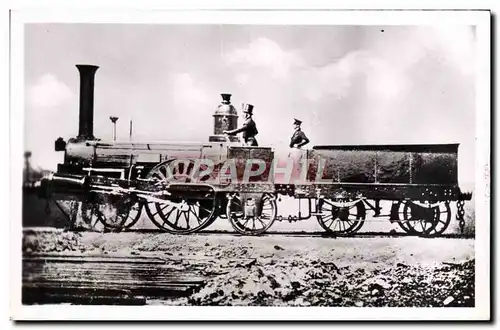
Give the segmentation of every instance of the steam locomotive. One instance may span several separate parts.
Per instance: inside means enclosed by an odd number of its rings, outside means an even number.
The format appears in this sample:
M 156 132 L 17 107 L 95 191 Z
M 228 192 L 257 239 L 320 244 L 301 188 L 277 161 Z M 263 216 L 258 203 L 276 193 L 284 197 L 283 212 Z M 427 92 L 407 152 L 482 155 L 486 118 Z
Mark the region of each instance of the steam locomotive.
M 115 141 L 103 141 L 93 136 L 93 100 L 95 76 L 98 66 L 77 65 L 80 77 L 79 132 L 77 136 L 66 141 L 62 138 L 55 140 L 55 151 L 64 152 L 64 162 L 58 165 L 57 171 L 41 181 L 41 196 L 57 202 L 71 201 L 67 216 L 74 220 L 78 214 L 91 226 L 99 223 L 112 230 L 122 230 L 132 227 L 144 212 L 161 231 L 177 234 L 190 234 L 205 229 L 218 218 L 228 219 L 236 232 L 246 235 L 259 235 L 268 230 L 276 220 L 301 221 L 315 217 L 327 233 L 348 235 L 359 231 L 365 222 L 368 212 L 373 211 L 373 217 L 388 217 L 390 222 L 396 222 L 407 233 L 425 236 L 436 236 L 442 234 L 451 222 L 452 214 L 450 203 L 457 202 L 457 218 L 463 231 L 464 221 L 464 200 L 471 200 L 471 194 L 462 192 L 458 185 L 458 144 L 414 145 L 322 145 L 307 149 L 296 149 L 283 159 L 276 157 L 274 147 L 243 146 L 237 136 L 224 136 L 223 131 L 235 129 L 238 125 L 238 112 L 231 103 L 230 94 L 221 94 L 223 99 L 214 114 L 214 134 L 205 142 L 196 143 Z M 287 195 L 298 201 L 298 214 L 286 217 L 277 214 L 279 197 Z M 391 201 L 390 213 L 382 215 L 381 201 Z

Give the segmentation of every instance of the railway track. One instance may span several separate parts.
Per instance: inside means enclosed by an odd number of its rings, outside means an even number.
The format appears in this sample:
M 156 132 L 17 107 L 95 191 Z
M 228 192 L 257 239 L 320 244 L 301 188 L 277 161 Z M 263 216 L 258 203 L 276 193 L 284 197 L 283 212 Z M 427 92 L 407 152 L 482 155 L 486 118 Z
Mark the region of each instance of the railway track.
M 419 237 L 419 235 L 396 231 L 383 232 L 373 231 L 360 232 L 347 234 L 333 234 L 322 231 L 268 231 L 259 236 L 281 236 L 304 237 L 313 237 L 334 238 L 338 237 L 347 238 L 361 238 L 384 237 L 388 238 L 393 237 Z M 94 230 L 86 229 L 76 229 L 70 230 L 62 228 L 44 227 L 26 227 L 22 229 L 24 234 L 30 234 L 40 232 L 63 232 L 67 231 L 80 232 L 91 232 Z M 199 232 L 190 234 L 187 236 L 210 236 L 221 235 L 238 237 L 242 235 L 230 230 L 204 230 Z M 428 237 L 429 239 L 436 238 L 463 239 L 474 239 L 476 235 L 472 234 L 448 233 L 450 234 L 444 234 L 434 237 Z M 141 234 L 157 234 L 174 235 L 169 233 L 165 233 L 158 229 L 127 229 L 120 232 L 138 233 Z M 107 231 L 103 231 L 105 234 Z
M 24 256 L 23 261 L 22 304 L 51 304 L 49 303 L 144 305 L 150 299 L 156 299 L 175 298 L 188 296 L 203 286 L 208 277 L 179 267 L 168 265 L 165 260 L 156 258 L 134 257 L 121 258 L 106 256 L 71 256 L 49 255 Z
M 348 238 L 391 237 L 419 237 L 419 235 L 402 232 L 359 232 L 351 234 L 333 234 L 322 231 L 304 232 L 306 231 L 268 231 L 258 236 L 286 236 L 309 237 L 315 237 L 334 238 L 339 237 Z M 204 230 L 196 233 L 188 234 L 191 236 L 206 236 L 219 235 L 240 236 L 242 235 L 229 230 Z M 473 234 L 465 234 L 451 233 L 449 234 L 444 234 L 434 237 L 429 237 L 430 239 L 435 238 L 466 239 L 473 239 L 475 238 Z M 128 229 L 122 232 L 147 233 L 149 234 L 154 233 L 163 233 L 161 230 L 155 229 Z M 164 234 L 173 235 L 168 233 Z

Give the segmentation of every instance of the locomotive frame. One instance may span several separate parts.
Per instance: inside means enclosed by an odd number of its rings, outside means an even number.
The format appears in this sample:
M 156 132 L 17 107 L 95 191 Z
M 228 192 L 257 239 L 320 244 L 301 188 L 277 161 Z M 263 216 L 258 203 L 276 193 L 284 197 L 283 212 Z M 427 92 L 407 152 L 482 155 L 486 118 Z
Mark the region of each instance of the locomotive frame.
M 471 194 L 462 192 L 458 185 L 458 144 L 418 145 L 320 146 L 305 150 L 293 150 L 285 160 L 286 168 L 281 167 L 272 147 L 243 147 L 237 138 L 224 136 L 221 132 L 237 127 L 237 111 L 230 103 L 230 94 L 222 94 L 223 102 L 214 113 L 214 134 L 207 143 L 143 142 L 105 142 L 93 137 L 93 101 L 94 77 L 98 67 L 90 65 L 76 65 L 80 72 L 80 119 L 78 136 L 67 141 L 61 138 L 55 141 L 55 150 L 65 152 L 64 163 L 58 165 L 57 171 L 41 181 L 41 197 L 56 201 L 70 201 L 67 213 L 71 223 L 80 215 L 92 229 L 101 223 L 106 228 L 119 231 L 133 227 L 144 211 L 158 229 L 175 234 L 190 234 L 207 228 L 219 217 L 228 219 L 236 232 L 247 235 L 259 235 L 268 230 L 276 220 L 301 221 L 315 217 L 327 233 L 347 235 L 359 231 L 365 222 L 368 211 L 373 211 L 373 217 L 388 217 L 389 221 L 396 222 L 406 233 L 430 237 L 443 234 L 451 222 L 452 214 L 450 203 L 457 202 L 456 216 L 462 232 L 464 228 L 464 201 L 471 199 Z M 299 203 L 298 215 L 286 217 L 278 215 L 278 199 L 284 195 L 294 197 Z M 382 214 L 381 201 L 391 201 L 389 214 Z M 305 215 L 301 208 L 301 200 L 307 200 Z M 279 177 L 283 170 L 291 176 L 284 179 Z

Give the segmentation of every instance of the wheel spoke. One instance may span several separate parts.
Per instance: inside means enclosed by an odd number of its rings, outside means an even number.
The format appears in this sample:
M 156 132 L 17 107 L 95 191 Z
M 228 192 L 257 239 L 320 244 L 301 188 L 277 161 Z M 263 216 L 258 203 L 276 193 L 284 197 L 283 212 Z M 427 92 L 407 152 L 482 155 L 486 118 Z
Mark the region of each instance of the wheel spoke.
M 190 228 L 189 217 L 189 212 L 182 212 L 186 220 L 186 225 L 188 230 Z
M 329 229 L 335 220 L 336 219 L 332 217 L 330 220 L 323 220 L 323 222 L 326 226 L 327 221 L 328 221 L 331 223 L 327 226 Z
M 160 171 L 158 171 L 158 175 L 160 180 L 167 181 L 167 177 Z
M 180 211 L 178 208 L 177 211 L 176 215 L 175 224 L 173 225 L 177 226 L 178 224 L 178 222 L 180 218 Z
M 264 228 L 266 225 L 260 217 L 257 218 L 261 223 Z
M 171 206 L 171 208 L 169 212 L 165 215 L 165 217 L 167 220 L 170 216 L 176 209 L 174 206 Z
M 324 216 L 323 217 L 324 220 L 330 218 L 334 219 L 333 218 L 333 214 L 330 213 Z
M 244 219 L 246 220 L 244 224 L 243 223 L 243 227 L 247 227 L 246 226 L 250 220 L 250 218 L 246 218 L 248 219 Z
M 321 209 L 322 211 L 330 213 L 334 212 L 334 208 L 330 207 L 328 206 L 330 205 L 323 205 Z
M 200 205 L 199 207 L 200 209 L 205 211 L 210 214 L 212 211 L 204 207 L 203 207 Z
M 336 219 L 332 219 L 332 221 L 328 227 L 330 229 L 333 224 L 335 223 L 335 225 L 333 229 L 334 231 L 336 227 Z
M 196 214 L 192 208 L 191 208 L 188 210 L 192 213 L 193 213 L 197 220 L 199 224 L 201 224 L 201 220 L 202 222 L 201 218 L 199 218 L 197 214 Z

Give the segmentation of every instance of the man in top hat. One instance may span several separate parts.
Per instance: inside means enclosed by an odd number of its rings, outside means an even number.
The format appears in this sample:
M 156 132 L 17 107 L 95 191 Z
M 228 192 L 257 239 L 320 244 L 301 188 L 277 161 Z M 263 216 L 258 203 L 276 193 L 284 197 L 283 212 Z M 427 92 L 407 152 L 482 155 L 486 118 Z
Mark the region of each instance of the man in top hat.
M 247 103 L 243 103 L 242 108 L 243 106 L 243 112 L 245 116 L 245 120 L 242 127 L 237 129 L 223 132 L 225 134 L 234 135 L 241 132 L 243 133 L 242 136 L 244 140 L 246 145 L 251 146 L 258 146 L 258 143 L 255 137 L 258 133 L 256 125 L 252 118 L 253 114 L 253 105 Z
M 309 143 L 310 142 L 303 131 L 302 131 L 300 126 L 302 122 L 302 121 L 299 120 L 294 118 L 294 124 L 293 122 L 295 132 L 294 133 L 291 138 L 290 147 L 291 148 L 299 148 Z

